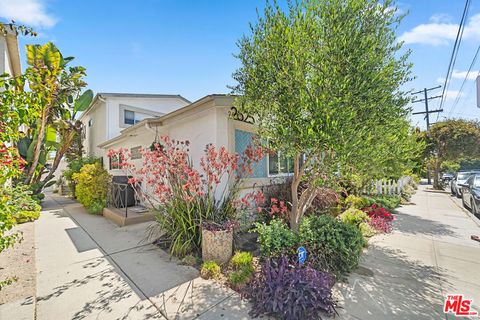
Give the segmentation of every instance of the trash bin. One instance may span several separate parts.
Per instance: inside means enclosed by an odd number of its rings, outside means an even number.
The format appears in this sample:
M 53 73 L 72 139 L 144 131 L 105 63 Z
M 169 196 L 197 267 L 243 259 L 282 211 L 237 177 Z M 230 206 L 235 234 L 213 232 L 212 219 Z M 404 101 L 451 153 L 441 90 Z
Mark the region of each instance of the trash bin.
M 121 208 L 133 206 L 136 204 L 135 197 L 135 191 L 132 185 L 128 183 L 129 176 L 113 176 L 112 183 L 113 183 L 112 190 L 116 193 L 113 197 L 114 202 L 113 205 L 117 208 Z

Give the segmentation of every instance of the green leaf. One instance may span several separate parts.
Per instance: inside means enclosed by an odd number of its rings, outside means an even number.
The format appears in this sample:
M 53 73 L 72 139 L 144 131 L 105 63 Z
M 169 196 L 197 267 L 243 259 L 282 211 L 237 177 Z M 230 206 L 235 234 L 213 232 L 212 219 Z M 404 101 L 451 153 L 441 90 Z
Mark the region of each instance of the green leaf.
M 31 162 L 33 161 L 34 153 L 36 142 L 36 138 L 35 136 L 33 140 L 30 144 L 27 151 L 27 159 L 26 157 L 27 162 Z
M 25 136 L 18 141 L 17 146 L 19 153 L 23 158 L 26 158 L 27 156 L 29 147 L 31 143 L 31 140 Z
M 88 108 L 91 103 L 93 99 L 93 91 L 91 90 L 87 90 L 75 101 L 74 110 L 75 112 L 80 111 L 84 111 Z
M 47 161 L 47 152 L 44 150 L 43 149 L 40 153 L 39 158 L 39 164 L 43 165 L 44 167 Z
M 47 127 L 47 128 L 45 137 L 47 142 L 56 142 L 57 140 L 57 133 L 56 128 L 55 128 L 51 126 Z
M 56 182 L 56 180 L 52 180 L 48 182 L 44 185 L 44 188 L 47 188 L 55 184 Z

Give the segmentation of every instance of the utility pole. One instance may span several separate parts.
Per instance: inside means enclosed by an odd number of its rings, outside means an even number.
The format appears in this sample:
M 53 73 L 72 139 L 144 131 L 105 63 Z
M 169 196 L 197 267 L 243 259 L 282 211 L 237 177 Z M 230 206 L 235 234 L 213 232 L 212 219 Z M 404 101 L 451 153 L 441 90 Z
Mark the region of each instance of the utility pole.
M 423 92 L 425 98 L 412 101 L 412 103 L 416 103 L 424 101 L 425 105 L 425 111 L 411 113 L 414 115 L 421 114 L 425 114 L 425 118 L 424 119 L 426 120 L 427 130 L 430 128 L 430 114 L 433 113 L 443 112 L 443 109 L 429 110 L 428 101 L 442 97 L 442 95 L 438 95 L 433 97 L 428 97 L 427 91 L 435 90 L 441 88 L 440 84 L 439 86 L 431 88 L 425 88 L 422 90 L 412 93 L 412 95 L 415 95 Z M 431 171 L 427 170 L 427 183 L 431 185 L 431 177 L 430 172 Z
M 441 86 L 436 86 L 438 87 L 429 88 L 425 88 L 422 90 L 412 93 L 412 95 L 418 94 L 423 92 L 424 93 L 424 97 L 425 98 L 412 101 L 412 103 L 416 103 L 424 101 L 425 103 L 425 111 L 411 113 L 414 115 L 421 114 L 425 114 L 425 118 L 427 126 L 427 131 L 430 127 L 430 114 L 433 113 L 443 112 L 443 109 L 431 110 L 429 110 L 428 101 L 442 97 L 442 95 L 438 95 L 433 97 L 428 97 L 427 91 L 435 90 L 441 88 Z

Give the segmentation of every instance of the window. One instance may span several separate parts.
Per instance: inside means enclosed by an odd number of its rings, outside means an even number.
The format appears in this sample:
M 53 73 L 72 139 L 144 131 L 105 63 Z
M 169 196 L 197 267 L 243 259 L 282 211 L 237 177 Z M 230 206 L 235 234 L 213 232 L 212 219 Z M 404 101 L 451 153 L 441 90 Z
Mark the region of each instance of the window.
M 141 146 L 136 146 L 138 147 L 132 147 L 130 150 L 131 154 L 131 158 L 132 160 L 141 159 L 142 157 L 142 155 L 140 151 L 141 150 Z
M 476 175 L 475 178 L 473 185 L 474 188 L 480 188 L 480 175 Z
M 241 155 L 252 142 L 252 137 L 253 139 L 254 134 L 243 130 L 235 129 L 235 152 Z M 267 157 L 265 157 L 258 162 L 252 164 L 252 173 L 248 178 L 263 178 L 268 176 L 267 166 L 268 167 L 267 161 Z
M 88 127 L 91 127 L 93 124 L 93 119 L 89 119 L 88 123 Z
M 135 118 L 135 112 L 128 110 L 124 110 L 124 122 L 125 124 L 132 125 L 136 123 Z
M 269 175 L 277 175 L 288 174 L 293 173 L 293 160 L 291 157 L 287 157 L 278 152 L 279 153 L 272 153 L 268 155 L 268 162 L 269 170 L 268 168 Z
M 114 156 L 110 157 L 109 164 L 109 168 L 110 170 L 115 169 L 121 169 L 122 167 L 122 163 L 124 160 L 122 155 L 112 155 Z

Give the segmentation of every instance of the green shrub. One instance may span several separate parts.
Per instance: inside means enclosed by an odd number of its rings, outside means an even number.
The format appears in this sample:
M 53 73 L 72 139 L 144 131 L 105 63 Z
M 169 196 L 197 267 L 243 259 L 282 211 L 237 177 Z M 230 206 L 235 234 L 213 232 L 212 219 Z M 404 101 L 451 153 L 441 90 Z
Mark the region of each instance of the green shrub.
M 352 270 L 357 267 L 362 249 L 365 243 L 365 240 L 358 228 L 327 215 L 321 215 L 319 216 L 313 216 L 304 218 L 299 231 L 299 243 L 305 247 L 308 253 L 307 260 L 317 269 L 326 271 L 332 273 L 341 278 Z
M 67 182 L 68 185 L 73 196 L 76 197 L 75 188 L 76 190 L 76 183 L 73 177 L 75 173 L 79 173 L 82 167 L 86 164 L 92 164 L 99 163 L 99 159 L 95 157 L 89 156 L 88 157 L 84 157 L 75 159 L 68 163 L 68 167 L 67 169 L 63 171 L 63 176 Z
M 20 185 L 15 186 L 17 187 L 7 187 L 3 189 L 3 194 L 8 200 L 8 204 L 12 207 L 11 213 L 13 218 L 15 219 L 16 223 L 22 223 L 26 222 L 33 221 L 39 218 L 40 214 L 41 207 L 38 202 L 34 197 L 28 186 Z
M 245 252 L 239 251 L 235 253 L 230 262 L 233 268 L 240 268 L 244 266 L 252 265 L 253 261 L 253 257 L 251 253 L 249 252 Z
M 244 284 L 249 280 L 250 280 L 254 270 L 252 265 L 249 267 L 242 267 L 241 269 L 231 272 L 228 277 L 231 284 L 235 286 L 240 286 Z
M 361 223 L 366 222 L 369 220 L 368 214 L 365 212 L 361 210 L 353 208 L 350 208 L 343 212 L 340 216 L 341 220 L 345 223 L 358 227 Z
M 253 261 L 253 255 L 249 252 L 236 252 L 232 258 L 230 262 L 233 270 L 229 275 L 229 281 L 232 285 L 236 286 L 240 286 L 246 283 L 250 279 L 252 275 L 254 270 Z
M 368 223 L 367 222 L 363 222 L 359 224 L 358 228 L 364 237 L 371 237 L 375 235 L 376 233 L 375 229 Z
M 362 234 L 356 226 L 345 223 L 329 215 L 314 215 L 304 218 L 300 226 L 298 234 L 294 233 L 284 224 L 281 221 L 273 220 L 270 225 L 261 224 L 257 224 L 256 230 L 259 234 L 258 240 L 260 244 L 261 253 L 265 257 L 280 256 L 285 254 L 291 256 L 296 254 L 297 248 L 301 245 L 305 247 L 308 253 L 307 259 L 315 268 L 335 274 L 337 277 L 341 277 L 349 272 L 357 266 L 360 256 L 361 251 L 366 242 Z
M 206 261 L 202 264 L 200 272 L 201 273 L 201 277 L 205 279 L 214 279 L 219 277 L 220 275 L 221 268 L 220 267 L 216 262 L 212 261 Z
M 87 210 L 91 213 L 100 213 L 106 205 L 108 192 L 111 181 L 111 175 L 98 163 L 93 164 L 87 164 L 82 167 L 79 173 L 76 173 L 72 176 L 76 184 L 76 195 L 79 202 L 84 205 Z
M 263 257 L 277 256 L 286 253 L 295 252 L 295 246 L 297 242 L 297 238 L 296 234 L 291 231 L 285 223 L 278 219 L 273 219 L 268 226 L 266 223 L 256 223 L 254 231 L 258 233 L 258 240 L 257 240 L 260 244 L 261 253 Z
M 350 195 L 345 198 L 344 203 L 345 207 L 348 208 L 361 209 L 369 205 L 369 202 L 367 198 L 359 196 L 351 195 Z
M 367 206 L 371 206 L 372 204 L 376 204 L 380 207 L 382 207 L 388 209 L 389 211 L 393 210 L 399 206 L 401 201 L 401 197 L 396 195 L 379 195 L 377 196 L 371 196 L 367 198 L 365 198 L 369 201 Z

